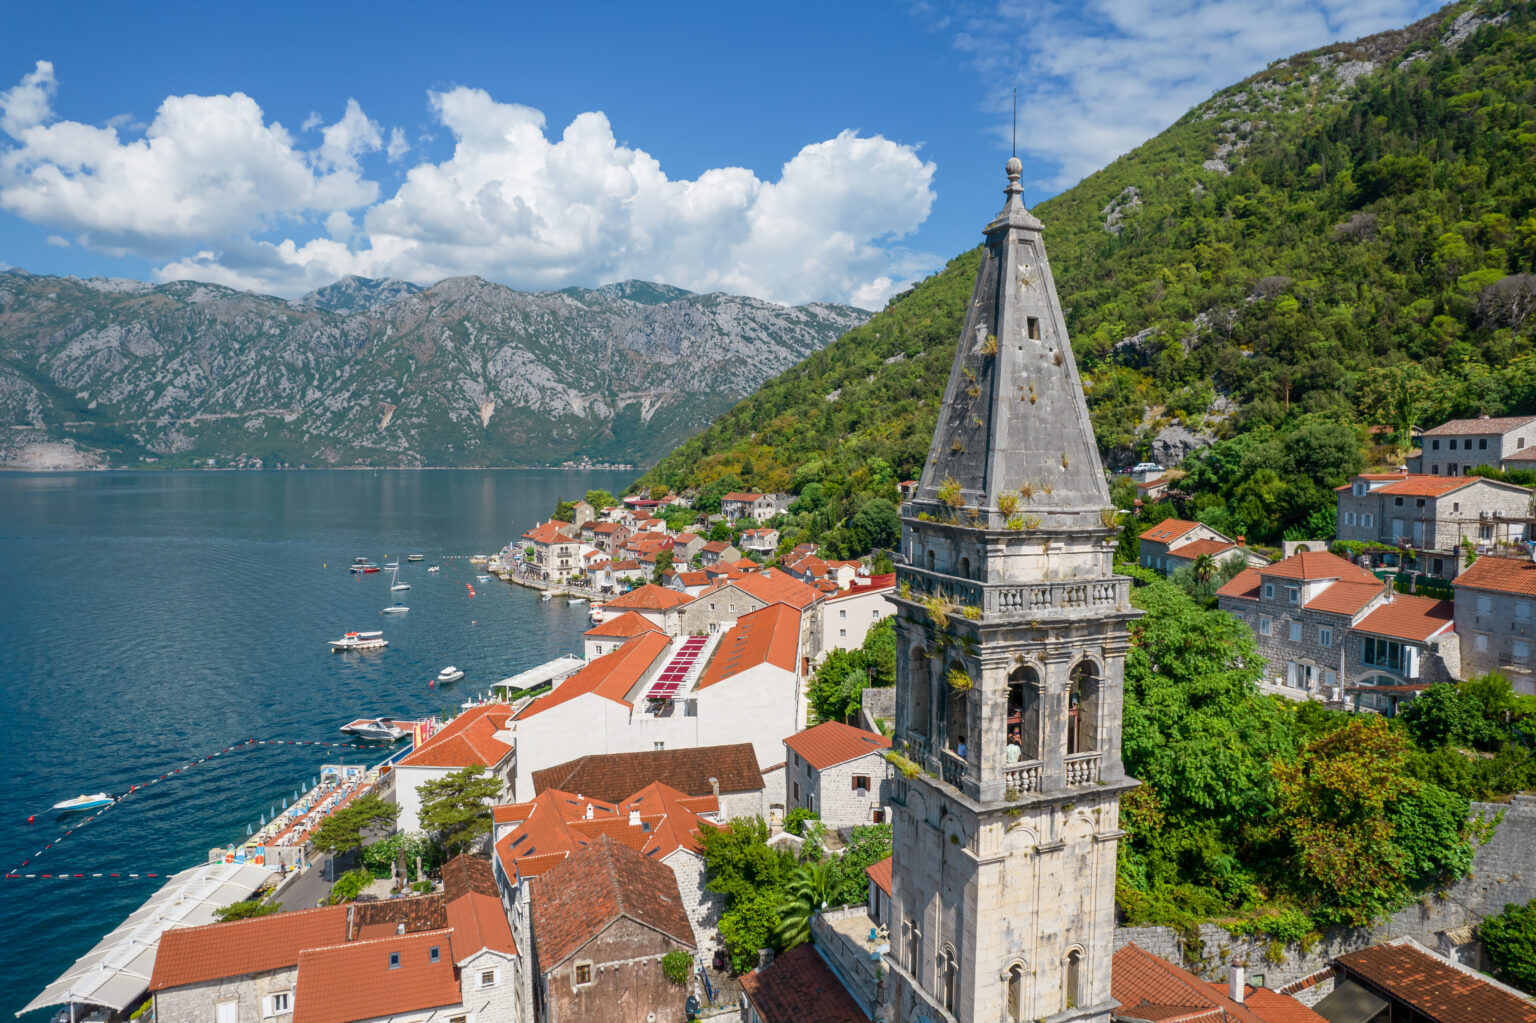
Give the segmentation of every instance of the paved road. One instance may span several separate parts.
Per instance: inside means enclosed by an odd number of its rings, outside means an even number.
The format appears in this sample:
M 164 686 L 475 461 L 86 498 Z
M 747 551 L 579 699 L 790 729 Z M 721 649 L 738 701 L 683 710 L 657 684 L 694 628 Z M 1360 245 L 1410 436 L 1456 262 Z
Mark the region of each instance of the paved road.
M 291 883 L 281 896 L 279 903 L 284 911 L 290 911 L 313 908 L 329 894 L 332 882 L 326 880 L 326 869 L 330 860 L 329 854 L 316 853 L 310 868 L 302 875 Z

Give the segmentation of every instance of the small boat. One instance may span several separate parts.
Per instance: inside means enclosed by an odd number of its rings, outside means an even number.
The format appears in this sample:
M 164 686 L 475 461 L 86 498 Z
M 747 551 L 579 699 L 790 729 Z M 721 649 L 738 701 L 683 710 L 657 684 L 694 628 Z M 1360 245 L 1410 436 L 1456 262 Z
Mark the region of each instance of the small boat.
M 424 555 L 420 554 L 412 554 L 407 556 L 407 561 L 412 563 L 416 562 L 420 562 L 424 560 Z
M 409 732 L 387 719 L 358 719 L 341 727 L 339 731 L 365 739 L 394 742 L 409 736 Z
M 378 567 L 367 561 L 362 561 L 353 563 L 350 569 L 353 573 L 375 572 L 379 570 Z
M 394 562 L 387 562 L 383 567 L 387 569 L 394 570 L 398 570 L 399 566 L 398 560 Z
M 493 575 L 477 575 L 475 580 L 483 583 L 493 581 Z
M 354 564 L 364 564 L 369 563 L 370 559 L 366 557 L 359 556 L 354 558 L 353 561 Z
M 434 565 L 428 567 L 427 572 L 431 574 L 436 574 L 440 572 L 440 566 Z
M 436 677 L 437 684 L 444 684 L 456 681 L 464 677 L 464 671 L 453 666 L 448 666 L 441 670 Z
M 572 597 L 568 599 L 568 605 L 576 605 L 586 603 L 587 598 L 577 596 L 579 597 Z
M 346 652 L 382 649 L 388 645 L 381 631 L 361 632 L 347 632 L 341 639 L 331 641 L 329 645 L 334 652 Z
M 76 812 L 99 808 L 110 805 L 115 801 L 113 797 L 104 792 L 91 795 L 82 795 L 54 804 L 52 809 L 63 813 Z
M 549 591 L 545 591 L 541 593 L 541 601 L 548 601 L 552 599 L 553 593 Z
M 400 582 L 398 576 L 398 563 L 392 568 L 392 581 L 390 587 L 390 591 L 401 591 L 411 589 L 410 584 Z
M 599 602 L 593 602 L 590 607 L 589 620 L 594 625 L 602 624 L 605 619 L 603 612 L 603 605 Z
M 401 603 L 394 603 L 382 609 L 381 613 L 386 614 L 396 614 L 408 612 L 411 608 Z
M 368 574 L 380 572 L 380 566 L 370 564 L 368 565 L 362 566 L 361 571 Z

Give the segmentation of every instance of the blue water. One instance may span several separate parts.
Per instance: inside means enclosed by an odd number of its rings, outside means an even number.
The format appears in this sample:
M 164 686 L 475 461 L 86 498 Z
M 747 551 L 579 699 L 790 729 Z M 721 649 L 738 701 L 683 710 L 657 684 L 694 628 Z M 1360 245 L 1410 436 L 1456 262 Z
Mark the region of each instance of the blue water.
M 0 793 L 0 865 L 11 871 L 67 828 L 47 808 L 79 793 L 121 792 L 191 760 L 249 738 L 340 739 L 337 727 L 357 716 L 426 714 L 483 691 L 487 684 L 567 652 L 579 653 L 586 611 L 498 581 L 477 583 L 468 555 L 492 552 L 550 513 L 558 497 L 625 486 L 629 472 L 418 471 L 0 474 L 0 731 L 5 767 Z M 245 838 L 246 828 L 313 777 L 321 763 L 363 759 L 359 751 L 262 745 L 211 761 L 125 800 L 35 860 L 26 873 L 173 872 L 204 861 L 210 848 Z M 0 1014 L 8 1018 L 153 892 L 156 882 L 84 878 L 0 881 Z M 391 646 L 379 653 L 335 655 L 326 644 L 349 629 L 383 629 Z M 391 595 L 386 572 L 358 578 L 347 570 L 354 556 L 398 561 L 411 590 Z M 448 663 L 466 670 L 465 680 L 434 692 L 426 682 Z M 379 615 L 396 596 L 412 609 L 406 615 Z

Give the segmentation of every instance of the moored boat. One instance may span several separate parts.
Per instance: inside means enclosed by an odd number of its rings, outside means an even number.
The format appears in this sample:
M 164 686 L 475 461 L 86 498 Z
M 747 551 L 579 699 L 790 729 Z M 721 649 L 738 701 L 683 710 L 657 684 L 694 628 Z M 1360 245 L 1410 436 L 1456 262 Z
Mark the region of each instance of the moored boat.
M 420 562 L 424 560 L 424 555 L 420 554 L 412 554 L 407 556 L 407 562 Z
M 331 641 L 329 645 L 334 652 L 342 652 L 361 651 L 381 649 L 388 645 L 381 631 L 361 632 L 355 631 L 346 633 L 341 639 Z
M 395 614 L 408 612 L 410 608 L 402 603 L 394 603 L 382 609 L 381 613 L 386 614 Z
M 453 666 L 448 666 L 441 670 L 436 677 L 436 683 L 441 684 L 450 683 L 458 680 L 464 677 L 464 671 Z
M 436 574 L 440 572 L 440 566 L 434 565 L 428 567 L 427 571 L 432 574 Z
M 341 727 L 340 731 L 360 738 L 381 741 L 398 741 L 407 737 L 411 734 L 388 719 L 361 719 L 355 720 Z
M 85 811 L 110 805 L 114 802 L 114 798 L 105 792 L 89 795 L 82 795 L 54 804 L 53 809 L 62 813 Z
M 568 605 L 575 605 L 585 603 L 587 598 L 578 596 L 576 597 L 572 597 L 568 599 Z

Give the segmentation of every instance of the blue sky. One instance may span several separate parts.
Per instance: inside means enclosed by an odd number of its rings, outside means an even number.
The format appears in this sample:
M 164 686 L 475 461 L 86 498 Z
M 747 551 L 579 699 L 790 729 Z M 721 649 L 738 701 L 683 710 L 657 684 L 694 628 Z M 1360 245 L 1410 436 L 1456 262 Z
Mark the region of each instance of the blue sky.
M 1008 0 L 987 4 L 522 4 L 12 5 L 0 41 L 0 263 L 43 273 L 205 280 L 293 296 L 347 273 L 431 281 L 468 272 L 523 288 L 597 285 L 629 276 L 794 302 L 824 298 L 872 306 L 978 240 L 980 226 L 998 206 L 1008 145 L 1010 89 L 1020 87 L 1020 146 L 1030 203 L 1057 192 L 1154 134 L 1213 91 L 1296 51 L 1405 24 L 1435 9 L 1420 0 Z

